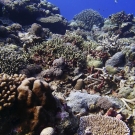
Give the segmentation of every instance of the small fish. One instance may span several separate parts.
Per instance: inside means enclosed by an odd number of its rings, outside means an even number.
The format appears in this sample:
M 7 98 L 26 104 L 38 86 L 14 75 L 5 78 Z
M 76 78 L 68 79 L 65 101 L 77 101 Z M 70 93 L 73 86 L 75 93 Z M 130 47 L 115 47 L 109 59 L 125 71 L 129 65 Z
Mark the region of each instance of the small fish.
M 118 0 L 115 0 L 115 3 L 118 3 Z

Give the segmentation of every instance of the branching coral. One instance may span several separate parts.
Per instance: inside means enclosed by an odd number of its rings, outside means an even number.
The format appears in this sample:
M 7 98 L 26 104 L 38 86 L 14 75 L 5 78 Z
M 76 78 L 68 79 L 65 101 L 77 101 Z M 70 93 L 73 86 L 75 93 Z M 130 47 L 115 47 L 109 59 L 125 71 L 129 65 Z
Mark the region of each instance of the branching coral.
M 0 66 L 1 72 L 11 74 L 18 73 L 19 70 L 25 68 L 26 64 L 27 66 L 28 60 L 29 59 L 27 54 L 26 54 L 21 51 L 16 52 L 18 51 L 12 51 L 7 49 L 1 48 L 0 53 Z
M 79 65 L 84 66 L 85 64 L 85 57 L 86 57 L 80 49 L 74 45 L 73 45 L 70 43 L 64 43 L 63 39 L 59 37 L 58 37 L 56 38 L 55 38 L 46 42 L 43 42 L 42 44 L 34 46 L 30 48 L 28 48 L 28 53 L 30 54 L 31 58 L 34 63 L 41 64 L 47 68 L 51 66 L 54 60 L 61 57 L 65 59 L 66 66 L 67 65 L 71 67 L 77 67 Z
M 122 24 L 124 22 L 131 22 L 133 19 L 133 15 L 131 14 L 127 14 L 123 11 L 119 12 L 110 16 L 111 21 L 114 23 L 118 24 Z

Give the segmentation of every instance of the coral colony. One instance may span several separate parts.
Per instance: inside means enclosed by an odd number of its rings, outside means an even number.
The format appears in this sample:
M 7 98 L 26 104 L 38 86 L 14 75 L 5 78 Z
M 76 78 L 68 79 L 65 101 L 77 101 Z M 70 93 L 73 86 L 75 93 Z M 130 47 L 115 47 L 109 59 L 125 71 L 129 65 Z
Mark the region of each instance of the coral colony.
M 82 11 L 73 17 L 73 19 L 69 22 L 61 15 L 58 7 L 45 0 L 0 0 L 0 7 L 2 7 L 0 13 L 0 135 L 114 135 L 126 135 L 135 134 L 135 76 L 135 20 L 134 15 L 128 14 L 123 11 L 111 15 L 105 19 L 96 11 L 92 9 L 87 9 Z

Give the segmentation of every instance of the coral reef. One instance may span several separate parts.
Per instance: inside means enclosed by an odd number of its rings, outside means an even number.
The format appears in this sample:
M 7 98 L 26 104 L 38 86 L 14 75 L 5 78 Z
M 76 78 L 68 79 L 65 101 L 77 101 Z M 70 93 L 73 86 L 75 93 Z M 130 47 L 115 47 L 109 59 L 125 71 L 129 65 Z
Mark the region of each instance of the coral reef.
M 57 79 L 61 77 L 63 74 L 63 70 L 65 65 L 65 61 L 64 58 L 60 57 L 59 59 L 55 59 L 52 64 L 52 67 L 48 69 L 44 70 L 40 73 L 39 73 L 38 77 L 40 77 L 46 81 L 47 81 L 47 82 L 57 78 Z
M 126 124 L 122 121 L 115 118 L 106 116 L 98 115 L 91 115 L 87 116 L 84 116 L 80 118 L 80 124 L 79 126 L 78 135 L 96 134 L 113 134 L 126 135 L 130 135 L 130 131 Z
M 31 0 L 29 1 L 25 0 L 21 1 L 15 1 L 15 2 L 12 0 L 7 1 L 7 0 L 5 1 L 1 0 L 0 3 L 3 7 L 3 11 L 0 11 L 4 14 L 2 15 L 6 15 L 7 11 L 9 13 L 8 16 L 9 18 L 15 22 L 17 22 L 21 24 L 26 24 L 24 25 L 29 24 L 35 22 L 35 21 L 38 17 L 42 15 L 43 16 L 48 16 L 52 13 L 53 14 L 58 14 L 60 13 L 58 8 L 52 4 L 46 1 L 41 1 L 39 0 L 35 1 Z M 26 15 L 27 13 L 27 17 Z
M 135 59 L 135 20 L 133 14 L 127 14 L 123 11 L 113 14 L 107 18 L 104 19 L 97 11 L 91 9 L 87 9 L 74 16 L 70 23 L 60 13 L 59 8 L 50 3 L 45 0 L 0 0 L 0 74 L 0 135 L 25 135 L 23 134 L 35 135 L 52 134 L 61 135 L 77 134 L 77 128 L 78 130 L 78 135 L 99 134 L 109 134 L 130 135 L 129 126 L 134 135 L 135 133 L 135 125 L 134 121 L 135 117 Z

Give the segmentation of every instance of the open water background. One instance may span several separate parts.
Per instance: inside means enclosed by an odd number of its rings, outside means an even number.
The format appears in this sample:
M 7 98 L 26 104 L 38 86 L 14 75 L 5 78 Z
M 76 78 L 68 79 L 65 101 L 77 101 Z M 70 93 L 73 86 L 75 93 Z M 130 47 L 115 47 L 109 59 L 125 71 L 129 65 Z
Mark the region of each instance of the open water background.
M 128 14 L 129 13 L 133 13 L 135 17 L 135 0 L 118 0 L 118 3 L 115 3 L 114 0 L 48 0 L 48 2 L 50 2 L 55 5 L 59 7 L 62 15 L 66 18 L 66 19 L 71 20 L 75 14 L 77 14 L 82 11 L 82 10 L 91 8 L 99 12 L 102 16 L 106 18 L 107 17 L 112 14 L 123 10 L 124 11 Z

